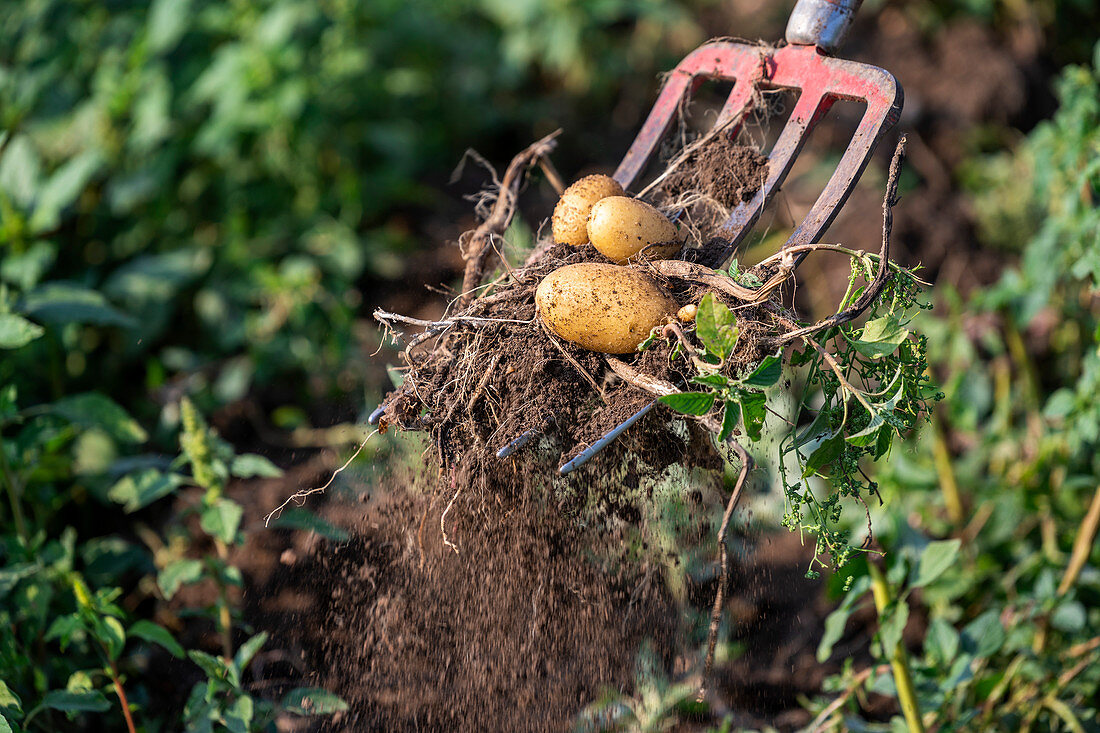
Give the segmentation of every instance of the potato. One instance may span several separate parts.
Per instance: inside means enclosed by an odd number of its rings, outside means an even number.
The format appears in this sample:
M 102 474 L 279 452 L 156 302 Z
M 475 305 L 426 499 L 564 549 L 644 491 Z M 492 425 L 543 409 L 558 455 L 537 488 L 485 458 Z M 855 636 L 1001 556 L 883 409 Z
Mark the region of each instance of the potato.
M 601 253 L 620 264 L 624 264 L 634 258 L 661 259 L 674 257 L 681 249 L 681 236 L 674 224 L 653 207 L 646 203 L 626 196 L 611 196 L 600 200 L 592 208 L 587 227 L 588 239 Z
M 677 311 L 677 317 L 682 321 L 686 323 L 693 322 L 696 318 L 698 307 L 696 304 L 692 303 L 684 306 Z
M 565 190 L 555 208 L 551 223 L 553 239 L 559 243 L 574 246 L 581 246 L 588 242 L 587 224 L 590 212 L 594 204 L 605 197 L 623 195 L 624 191 L 620 184 L 612 178 L 601 174 L 596 174 L 579 179 Z
M 632 353 L 654 327 L 667 323 L 674 317 L 679 305 L 644 273 L 623 266 L 594 263 L 580 263 L 562 267 L 548 274 L 539 285 L 536 292 L 536 306 L 541 319 L 555 334 L 586 349 L 611 354 Z

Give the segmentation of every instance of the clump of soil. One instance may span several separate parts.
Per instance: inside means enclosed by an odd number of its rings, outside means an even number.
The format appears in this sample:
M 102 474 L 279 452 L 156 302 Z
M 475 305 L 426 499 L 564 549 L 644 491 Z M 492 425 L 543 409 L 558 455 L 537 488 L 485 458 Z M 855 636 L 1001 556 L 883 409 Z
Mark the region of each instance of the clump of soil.
M 679 166 L 665 178 L 660 187 L 663 196 L 670 200 L 702 195 L 720 204 L 727 209 L 750 199 L 760 189 L 767 175 L 767 158 L 754 147 L 742 145 L 726 134 L 717 134 L 701 141 L 700 145 L 687 152 Z
M 656 481 L 664 468 L 676 463 L 715 468 L 721 465 L 711 443 L 694 423 L 686 423 L 664 407 L 654 410 L 581 469 L 565 479 L 556 478 L 558 467 L 653 400 L 654 396 L 617 377 L 603 354 L 587 351 L 555 337 L 542 327 L 535 311 L 534 292 L 542 277 L 565 264 L 608 261 L 589 245 L 579 248 L 556 245 L 546 250 L 534 263 L 511 273 L 511 282 L 472 302 L 468 308 L 450 320 L 447 332 L 430 348 L 411 352 L 403 386 L 387 399 L 382 424 L 428 432 L 443 479 L 434 492 L 444 498 L 469 490 L 491 501 L 520 500 L 549 492 L 567 514 L 594 508 L 598 518 L 619 510 L 636 515 L 628 506 L 643 480 Z M 665 383 L 683 385 L 695 371 L 685 351 L 676 351 L 671 335 L 644 352 L 620 357 L 625 363 Z M 729 362 L 730 369 L 758 360 L 764 351 L 747 326 L 744 341 Z M 683 304 L 700 298 L 703 290 L 687 281 L 655 275 Z M 505 462 L 495 456 L 498 450 L 529 430 L 537 437 Z M 528 477 L 520 481 L 504 476 L 501 468 L 516 463 Z
M 652 568 L 624 563 L 622 537 L 593 531 L 529 501 L 489 516 L 457 511 L 452 534 L 460 539 L 460 553 L 444 548 L 438 530 L 440 507 L 422 499 L 402 496 L 370 505 L 349 543 L 317 546 L 290 566 L 274 585 L 322 603 L 323 615 L 312 605 L 287 613 L 281 621 L 289 644 L 309 650 L 302 662 L 317 675 L 308 682 L 339 693 L 349 704 L 349 710 L 326 724 L 328 730 L 570 730 L 579 712 L 606 690 L 627 690 L 632 683 L 636 650 L 643 639 L 649 639 L 667 663 L 675 649 L 679 614 Z

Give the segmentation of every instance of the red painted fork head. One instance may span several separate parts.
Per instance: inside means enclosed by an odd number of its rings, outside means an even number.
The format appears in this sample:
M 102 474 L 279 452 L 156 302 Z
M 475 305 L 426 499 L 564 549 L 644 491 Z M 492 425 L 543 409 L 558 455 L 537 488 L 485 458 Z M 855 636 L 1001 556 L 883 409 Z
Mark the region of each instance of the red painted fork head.
M 766 180 L 751 200 L 737 205 L 718 235 L 729 244 L 724 248 L 708 248 L 704 264 L 716 268 L 737 249 L 789 172 L 811 130 L 837 100 L 865 101 L 866 110 L 837 168 L 811 210 L 791 236 L 786 246 L 818 242 L 845 202 L 865 168 L 880 136 L 897 122 L 903 103 L 903 91 L 892 74 L 871 65 L 824 56 L 812 46 L 791 45 L 775 50 L 729 41 L 717 41 L 701 46 L 683 59 L 670 75 L 647 119 L 613 176 L 628 190 L 652 157 L 686 97 L 707 79 L 735 82 L 715 124 L 730 123 L 729 136 L 737 135 L 745 112 L 751 110 L 755 90 L 793 89 L 801 92 L 790 116 L 769 155 Z

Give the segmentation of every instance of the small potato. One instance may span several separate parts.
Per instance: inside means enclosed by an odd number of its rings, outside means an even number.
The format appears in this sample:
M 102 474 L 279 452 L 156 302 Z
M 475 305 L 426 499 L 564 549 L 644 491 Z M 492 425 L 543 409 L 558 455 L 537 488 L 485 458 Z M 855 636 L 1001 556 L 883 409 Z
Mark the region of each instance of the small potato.
M 562 267 L 546 276 L 536 290 L 536 308 L 544 323 L 557 335 L 588 350 L 614 354 L 632 353 L 653 328 L 669 322 L 677 311 L 678 304 L 670 297 L 646 274 L 629 268 L 610 264 L 580 263 Z
M 696 317 L 698 308 L 696 304 L 692 303 L 684 306 L 677 311 L 677 317 L 682 321 L 686 323 L 693 322 Z
M 601 253 L 621 265 L 639 257 L 646 259 L 662 259 L 674 257 L 681 249 L 681 237 L 675 226 L 655 208 L 644 202 L 625 196 L 611 196 L 600 200 L 593 206 L 588 222 L 588 238 Z
M 620 184 L 612 178 L 601 174 L 595 174 L 579 179 L 565 190 L 555 208 L 551 223 L 554 242 L 580 247 L 588 242 L 587 222 L 593 205 L 605 197 L 623 195 L 624 191 Z

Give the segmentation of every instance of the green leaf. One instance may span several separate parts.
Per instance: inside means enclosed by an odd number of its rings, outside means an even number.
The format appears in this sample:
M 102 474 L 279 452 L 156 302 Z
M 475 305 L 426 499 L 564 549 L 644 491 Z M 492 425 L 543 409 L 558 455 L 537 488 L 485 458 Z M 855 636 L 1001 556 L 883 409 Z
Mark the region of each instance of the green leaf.
M 1006 638 L 999 612 L 995 610 L 990 610 L 978 617 L 964 628 L 960 637 L 960 645 L 963 650 L 974 657 L 987 658 L 1000 649 Z
M 907 338 L 909 331 L 902 327 L 896 316 L 892 314 L 866 322 L 860 337 L 853 345 L 860 353 L 872 358 L 879 358 L 893 353 L 902 342 Z
M 61 211 L 75 201 L 102 164 L 102 159 L 97 151 L 88 150 L 69 160 L 58 168 L 40 188 L 34 212 L 29 223 L 32 230 L 37 233 L 56 228 L 59 224 Z
M 959 643 L 959 635 L 952 625 L 942 618 L 936 617 L 929 624 L 924 643 L 925 651 L 930 663 L 936 667 L 945 668 L 953 661 L 958 651 Z
M 84 630 L 84 624 L 80 614 L 65 614 L 54 619 L 47 630 L 44 639 L 48 641 L 59 638 L 62 651 L 65 650 L 72 639 L 74 634 Z
M 61 690 L 54 690 L 46 694 L 39 705 L 28 715 L 28 719 L 41 709 L 52 709 L 65 712 L 103 712 L 111 708 L 111 704 L 100 691 L 73 692 Z
M 837 641 L 843 636 L 847 621 L 860 598 L 864 596 L 870 586 L 870 579 L 864 575 L 853 582 L 852 586 L 845 594 L 839 606 L 826 618 L 824 634 L 817 650 L 817 659 L 823 664 L 832 654 L 832 650 Z
M 283 699 L 282 704 L 286 711 L 300 715 L 324 715 L 347 710 L 349 706 L 343 699 L 321 688 L 297 688 L 288 693 Z
M 243 513 L 242 506 L 232 500 L 221 498 L 203 509 L 200 518 L 200 524 L 203 530 L 212 536 L 228 544 L 234 543 Z
M 775 384 L 781 376 L 782 363 L 779 357 L 775 355 L 767 355 L 760 363 L 749 375 L 741 381 L 747 386 L 766 388 Z
M 182 585 L 196 582 L 202 577 L 203 565 L 199 559 L 182 559 L 173 562 L 166 566 L 158 575 L 158 585 L 165 599 L 171 599 Z
M 239 672 L 243 672 L 268 639 L 268 635 L 265 631 L 253 636 L 241 645 L 237 651 L 234 658 L 234 664 Z
M 25 295 L 19 303 L 20 310 L 37 320 L 56 325 L 75 323 L 133 328 L 138 325 L 135 319 L 117 309 L 100 292 L 69 283 L 53 281 L 39 286 Z
M 1074 633 L 1079 632 L 1086 626 L 1087 618 L 1084 606 L 1079 601 L 1068 601 L 1058 605 L 1051 616 L 1051 624 L 1054 628 L 1066 633 Z
M 177 488 L 185 483 L 184 478 L 177 474 L 165 474 L 156 469 L 145 469 L 125 476 L 117 482 L 108 490 L 107 495 L 110 500 L 123 505 L 126 512 L 130 513 L 145 507 L 163 497 L 172 494 Z
M 5 252 L 4 258 L 0 258 L 0 279 L 13 284 L 23 291 L 30 290 L 39 283 L 56 259 L 57 253 L 56 245 L 43 241 L 39 241 L 32 244 L 25 250 L 17 253 Z
M 804 478 L 819 472 L 841 456 L 844 449 L 844 441 L 839 435 L 825 440 L 811 453 L 806 462 L 806 467 L 803 473 Z
M 691 378 L 691 383 L 715 388 L 721 390 L 729 387 L 731 383 L 729 378 L 721 374 L 707 374 L 703 375 L 698 375 Z
M 233 670 L 229 666 L 223 659 L 198 650 L 192 650 L 187 652 L 187 656 L 198 666 L 199 666 L 210 680 L 221 681 L 230 681 L 234 675 L 232 674 Z
M 873 455 L 874 460 L 878 460 L 888 453 L 892 444 L 895 434 L 893 430 L 879 430 L 878 436 L 876 442 Z
M 191 0 L 154 0 L 149 10 L 147 30 L 147 41 L 150 51 L 154 53 L 160 53 L 171 51 L 177 44 L 187 29 L 192 15 Z
M 0 709 L 12 711 L 16 715 L 22 715 L 22 708 L 21 701 L 17 694 L 9 688 L 7 684 L 2 680 L 0 680 Z
M 766 395 L 761 392 L 742 392 L 739 397 L 742 410 L 742 418 L 746 433 L 753 442 L 760 439 L 764 422 L 766 417 Z
M 185 657 L 185 651 L 181 644 L 177 641 L 167 629 L 148 620 L 142 619 L 130 626 L 129 635 L 161 646 L 173 656 L 181 659 Z
M 0 714 L 0 733 L 13 733 L 13 728 L 12 730 L 11 725 L 6 718 L 6 717 Z
M 830 411 L 826 409 L 819 410 L 811 424 L 796 435 L 794 439 L 794 447 L 798 449 L 828 432 L 830 428 Z
M 884 654 L 890 657 L 901 641 L 903 632 L 908 620 L 909 612 L 908 604 L 902 599 L 887 609 L 885 620 L 880 617 L 880 625 L 879 632 Z
M 0 599 L 4 598 L 21 580 L 34 575 L 41 569 L 40 563 L 14 563 L 5 567 L 0 567 Z M 0 449 L 2 449 L 2 444 L 0 444 Z
M 707 414 L 714 404 L 716 397 L 714 393 L 706 392 L 684 392 L 675 394 L 660 396 L 659 401 L 676 411 L 684 414 L 701 416 Z
M 67 397 L 46 406 L 46 410 L 80 427 L 102 429 L 120 442 L 135 444 L 145 442 L 148 438 L 146 431 L 118 404 L 105 395 L 97 392 L 88 392 Z
M 912 586 L 917 588 L 926 586 L 932 582 L 954 563 L 958 555 L 962 540 L 956 539 L 930 542 L 921 553 L 916 580 Z
M 311 531 L 325 538 L 338 542 L 345 542 L 349 537 L 348 533 L 344 530 L 331 524 L 314 513 L 304 508 L 290 508 L 271 523 L 272 528 L 281 528 Z
M 847 442 L 858 447 L 865 447 L 875 443 L 879 437 L 879 431 L 882 429 L 890 429 L 886 424 L 884 419 L 880 413 L 875 412 L 867 426 L 862 430 L 846 437 Z
M 716 299 L 712 293 L 708 292 L 702 299 L 698 307 L 696 318 L 696 332 L 709 353 L 723 359 L 729 356 L 736 344 L 739 335 L 734 314 L 723 304 Z
M 125 646 L 126 638 L 125 630 L 119 620 L 113 616 L 99 616 L 95 618 L 94 628 L 96 637 L 101 641 L 106 648 L 108 657 L 112 661 L 117 660 Z
M 224 714 L 227 730 L 231 733 L 249 733 L 252 729 L 251 723 L 255 712 L 255 703 L 250 695 L 242 695 L 225 708 Z
M 0 158 L 0 189 L 10 197 L 20 208 L 29 209 L 40 185 L 42 164 L 41 158 L 30 137 L 24 134 L 18 134 L 4 141 L 5 150 Z
M 183 710 L 184 729 L 189 733 L 213 733 L 213 720 L 220 717 L 216 702 L 217 692 L 209 682 L 199 682 L 194 685 Z
M 724 405 L 723 417 L 721 429 L 718 438 L 721 442 L 727 440 L 732 434 L 737 425 L 740 418 L 740 404 L 733 400 L 727 400 Z
M 151 303 L 168 301 L 184 286 L 193 281 L 209 267 L 211 259 L 208 251 L 196 248 L 185 248 L 163 253 L 142 255 L 129 260 L 114 270 L 100 290 L 117 302 L 128 304 L 134 311 Z
M 819 663 L 825 663 L 832 654 L 833 647 L 842 637 L 848 620 L 852 612 L 851 607 L 842 605 L 827 616 L 824 626 L 824 631 L 817 652 L 817 659 Z
M 7 349 L 15 349 L 20 348 L 43 335 L 45 331 L 44 328 L 14 313 L 0 313 L 0 348 Z
M 230 471 L 232 475 L 241 478 L 261 477 L 266 478 L 275 478 L 283 476 L 283 471 L 272 463 L 269 459 L 257 454 L 243 454 L 235 457 L 231 464 Z

